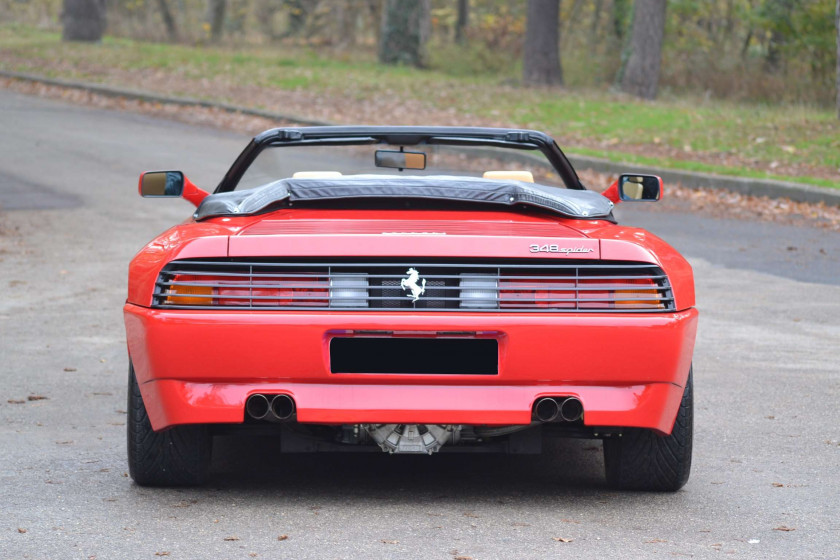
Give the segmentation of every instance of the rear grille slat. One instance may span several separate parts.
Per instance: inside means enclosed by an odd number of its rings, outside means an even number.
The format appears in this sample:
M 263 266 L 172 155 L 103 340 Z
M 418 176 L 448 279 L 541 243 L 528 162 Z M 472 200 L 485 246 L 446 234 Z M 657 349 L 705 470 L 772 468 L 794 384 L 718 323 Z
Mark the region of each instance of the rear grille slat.
M 419 260 L 415 262 L 322 262 L 257 260 L 202 259 L 170 262 L 161 272 L 156 284 L 153 307 L 165 309 L 344 310 L 504 312 L 658 312 L 674 310 L 674 300 L 668 278 L 658 266 L 638 262 L 558 261 L 535 260 L 488 263 Z

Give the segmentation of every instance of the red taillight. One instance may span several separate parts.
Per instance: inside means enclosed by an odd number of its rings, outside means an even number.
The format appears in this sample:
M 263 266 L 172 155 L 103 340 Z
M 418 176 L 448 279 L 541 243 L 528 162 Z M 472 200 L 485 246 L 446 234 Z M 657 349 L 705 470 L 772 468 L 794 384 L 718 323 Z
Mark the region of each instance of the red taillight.
M 575 279 L 559 279 L 555 278 L 541 279 L 501 279 L 499 295 L 500 308 L 560 308 L 575 309 Z
M 654 309 L 665 308 L 660 299 L 658 287 L 652 279 L 640 278 L 576 278 L 561 279 L 554 278 L 500 279 L 499 299 L 501 308 L 524 308 L 585 309 Z
M 329 282 L 325 277 L 301 275 L 289 276 L 254 277 L 252 282 L 248 277 L 220 276 L 176 275 L 172 279 L 165 303 L 175 305 L 184 305 L 236 307 L 321 307 L 329 306 Z

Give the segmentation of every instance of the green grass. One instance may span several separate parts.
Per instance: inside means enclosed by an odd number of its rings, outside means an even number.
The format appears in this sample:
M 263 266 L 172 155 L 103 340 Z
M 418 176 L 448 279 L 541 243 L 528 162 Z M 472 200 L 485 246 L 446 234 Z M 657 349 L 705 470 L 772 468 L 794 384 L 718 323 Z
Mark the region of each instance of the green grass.
M 470 124 L 476 120 L 545 130 L 559 138 L 567 151 L 619 161 L 740 176 L 772 178 L 840 188 L 840 122 L 831 111 L 796 105 L 777 106 L 710 101 L 701 98 L 665 97 L 651 104 L 601 90 L 583 89 L 528 89 L 510 85 L 516 76 L 465 72 L 458 76 L 438 71 L 378 65 L 371 52 L 333 53 L 288 46 L 236 48 L 220 48 L 152 43 L 109 37 L 98 45 L 61 43 L 59 34 L 15 25 L 0 26 L 0 68 L 57 77 L 108 83 L 146 89 L 142 76 L 152 72 L 164 75 L 167 93 L 214 99 L 213 83 L 254 86 L 268 91 L 297 90 L 340 97 L 351 103 L 375 104 L 384 99 L 410 101 L 433 110 L 454 109 L 458 124 Z M 822 174 L 836 174 L 837 180 L 809 176 L 807 171 L 792 177 L 769 175 L 757 168 L 771 163 L 798 164 L 823 169 Z M 667 147 L 669 156 L 642 156 L 619 152 L 622 145 L 644 152 L 645 148 Z M 713 163 L 725 157 L 739 161 L 737 166 Z M 248 99 L 222 99 L 247 106 Z
M 667 158 L 656 158 L 641 156 L 634 154 L 579 148 L 569 153 L 606 159 L 614 162 L 667 168 L 681 170 L 749 178 L 764 179 L 795 182 L 830 188 L 840 188 L 837 181 L 815 177 L 803 176 L 776 175 L 746 168 L 716 165 L 696 161 Z

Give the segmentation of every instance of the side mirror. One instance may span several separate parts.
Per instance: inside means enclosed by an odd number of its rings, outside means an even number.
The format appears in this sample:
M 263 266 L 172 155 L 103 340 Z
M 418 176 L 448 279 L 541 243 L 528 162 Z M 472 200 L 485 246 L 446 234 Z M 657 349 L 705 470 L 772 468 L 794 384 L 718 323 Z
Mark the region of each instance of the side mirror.
M 153 172 L 145 172 L 140 176 L 139 187 L 139 192 L 142 197 L 181 197 L 184 190 L 184 176 L 182 172 L 178 171 L 155 171 Z
M 138 187 L 141 197 L 164 198 L 171 198 L 182 197 L 198 207 L 202 201 L 209 193 L 199 188 L 194 184 L 179 171 L 154 171 L 141 174 Z
M 618 180 L 618 193 L 620 201 L 656 201 L 660 199 L 662 194 L 662 178 L 652 175 L 628 174 L 621 174 Z

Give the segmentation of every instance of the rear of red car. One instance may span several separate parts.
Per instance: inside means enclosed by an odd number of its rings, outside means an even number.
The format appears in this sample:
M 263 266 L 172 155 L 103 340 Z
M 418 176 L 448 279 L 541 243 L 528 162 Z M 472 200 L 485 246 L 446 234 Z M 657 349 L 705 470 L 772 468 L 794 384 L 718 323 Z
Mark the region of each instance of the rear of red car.
M 684 421 L 697 321 L 691 267 L 677 252 L 648 232 L 615 224 L 611 219 L 569 219 L 535 211 L 400 209 L 284 208 L 253 216 L 212 218 L 180 224 L 153 241 L 132 260 L 125 316 L 132 370 L 133 407 L 156 436 L 182 432 L 198 443 L 186 453 L 196 464 L 175 466 L 163 480 L 138 459 L 132 474 L 142 484 L 201 482 L 214 426 L 274 427 L 281 450 L 292 452 L 354 448 L 425 454 L 468 449 L 520 453 L 538 452 L 544 435 L 605 438 L 608 476 L 616 487 L 676 489 L 688 478 L 687 466 L 676 478 L 649 474 L 641 483 L 633 472 L 654 467 L 631 465 L 622 438 L 673 443 L 672 431 Z M 129 428 L 130 455 L 145 452 Z

